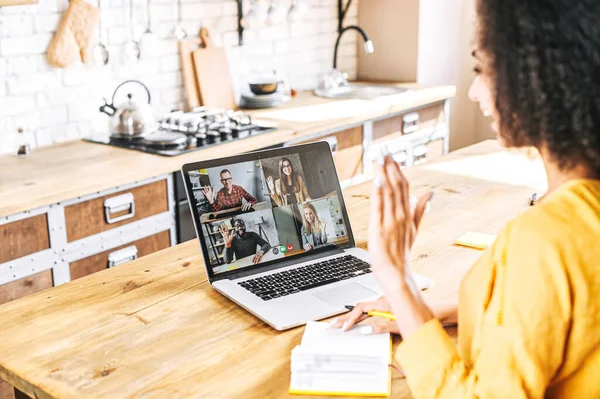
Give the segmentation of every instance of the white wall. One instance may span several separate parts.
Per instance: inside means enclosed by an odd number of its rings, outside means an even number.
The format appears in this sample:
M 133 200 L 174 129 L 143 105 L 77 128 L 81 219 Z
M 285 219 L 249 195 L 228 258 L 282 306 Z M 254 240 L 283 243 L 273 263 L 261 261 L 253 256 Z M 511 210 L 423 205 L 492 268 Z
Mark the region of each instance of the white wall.
M 159 115 L 182 106 L 183 90 L 177 44 L 172 35 L 176 5 L 176 0 L 152 0 L 152 26 L 160 39 L 156 56 L 142 61 L 136 67 L 124 67 L 119 61 L 121 49 L 129 34 L 127 0 L 102 0 L 104 37 L 108 43 L 111 60 L 107 67 L 88 67 L 80 64 L 64 70 L 49 67 L 45 59 L 45 52 L 69 0 L 40 0 L 38 5 L 0 7 L 0 153 L 14 153 L 17 147 L 17 127 L 29 128 L 28 140 L 32 147 L 42 146 L 107 131 L 107 118 L 98 112 L 103 96 L 109 98 L 118 83 L 129 78 L 140 79 L 151 88 L 155 112 Z M 304 20 L 291 24 L 245 31 L 245 46 L 237 47 L 237 5 L 235 0 L 182 0 L 183 26 L 189 34 L 196 34 L 201 26 L 209 27 L 215 45 L 226 46 L 235 89 L 238 94 L 250 75 L 276 68 L 287 75 L 295 89 L 308 89 L 316 87 L 319 75 L 331 68 L 337 25 L 337 0 L 304 0 L 311 6 Z M 352 31 L 344 35 L 339 56 L 339 64 L 353 79 L 356 75 L 356 36 Z M 134 0 L 137 36 L 142 34 L 145 24 L 145 0 Z M 356 24 L 358 1 L 355 0 L 345 23 Z M 260 0 L 266 8 L 268 0 Z M 290 0 L 280 0 L 288 5 Z
M 418 68 L 417 77 L 419 83 L 428 84 L 451 84 L 457 86 L 457 94 L 451 105 L 451 131 L 450 146 L 451 150 L 457 149 L 494 136 L 491 132 L 489 126 L 489 121 L 482 117 L 477 104 L 472 102 L 468 98 L 468 90 L 474 76 L 471 55 L 475 41 L 475 0 L 420 0 Z

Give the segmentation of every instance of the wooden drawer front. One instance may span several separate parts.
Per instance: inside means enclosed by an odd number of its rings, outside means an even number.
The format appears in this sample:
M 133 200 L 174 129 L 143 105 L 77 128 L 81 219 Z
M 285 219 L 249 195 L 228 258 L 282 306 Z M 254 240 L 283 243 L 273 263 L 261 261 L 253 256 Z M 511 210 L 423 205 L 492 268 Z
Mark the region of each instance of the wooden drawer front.
M 363 171 L 362 159 L 363 155 L 363 127 L 361 125 L 332 134 L 303 142 L 297 144 L 303 144 L 318 141 L 328 141 L 332 147 L 334 161 L 340 181 L 342 181 L 361 174 Z
M 413 150 L 413 161 L 414 165 L 422 164 L 436 159 L 444 155 L 444 139 L 439 139 L 428 143 L 416 146 Z
M 427 157 L 429 161 L 430 161 L 434 160 L 443 156 L 445 148 L 444 141 L 445 140 L 442 139 L 438 140 L 432 141 L 426 144 L 428 148 L 428 152 Z
M 3 285 L 0 285 L 0 305 L 7 302 L 23 297 L 53 286 L 52 270 L 47 270 Z
M 48 219 L 46 213 L 41 215 L 5 224 L 0 226 L 0 263 L 3 263 L 50 248 L 50 244 L 48 223 Z
M 65 207 L 65 215 L 67 235 L 68 242 L 70 242 L 109 230 L 157 214 L 168 211 L 167 180 L 160 181 L 137 187 Z M 113 223 L 108 223 L 105 213 L 105 200 L 130 193 L 133 195 L 135 210 L 133 217 Z M 128 209 L 112 215 L 113 219 L 129 214 L 130 210 Z
M 9 384 L 1 379 L 0 380 L 0 398 L 5 399 L 15 399 L 15 395 L 14 388 Z
M 403 120 L 406 115 L 415 113 L 419 115 L 416 131 L 435 126 L 436 124 L 444 122 L 444 103 L 442 102 L 405 114 L 373 122 L 373 140 L 382 139 L 389 139 L 406 134 L 403 129 L 404 124 Z
M 170 247 L 170 231 L 165 231 L 121 246 L 83 259 L 70 263 L 70 278 L 73 280 L 108 268 L 109 255 L 119 250 L 132 246 L 137 248 L 138 258 L 166 248 Z

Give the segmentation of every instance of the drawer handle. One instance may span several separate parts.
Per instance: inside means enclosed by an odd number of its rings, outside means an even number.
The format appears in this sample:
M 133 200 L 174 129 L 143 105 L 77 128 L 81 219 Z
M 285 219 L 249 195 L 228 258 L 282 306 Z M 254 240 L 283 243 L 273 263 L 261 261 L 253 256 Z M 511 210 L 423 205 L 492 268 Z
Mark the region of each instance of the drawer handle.
M 134 245 L 127 247 L 117 251 L 113 252 L 108 255 L 108 269 L 118 265 L 134 260 L 138 258 L 138 251 L 137 246 Z
M 429 148 L 425 145 L 420 145 L 422 146 L 415 147 L 413 151 L 414 165 L 417 165 L 422 164 L 428 162 L 428 158 L 427 157 L 429 150 Z
M 393 160 L 397 163 L 403 168 L 405 168 L 407 165 L 408 157 L 406 152 L 405 151 L 401 151 L 392 155 Z
M 332 137 L 327 137 L 322 141 L 326 141 L 329 145 L 331 151 L 333 156 L 335 156 L 338 150 L 338 140 L 336 136 L 330 136 Z
M 134 197 L 132 193 L 127 193 L 121 195 L 109 198 L 104 201 L 105 214 L 107 223 L 110 224 L 116 223 L 128 219 L 133 218 L 135 214 L 135 204 Z M 119 212 L 126 211 L 124 210 L 129 210 L 129 213 L 113 218 L 112 215 Z
M 416 112 L 405 114 L 402 119 L 403 125 L 403 133 L 405 134 L 412 133 L 418 130 L 419 128 L 419 114 Z

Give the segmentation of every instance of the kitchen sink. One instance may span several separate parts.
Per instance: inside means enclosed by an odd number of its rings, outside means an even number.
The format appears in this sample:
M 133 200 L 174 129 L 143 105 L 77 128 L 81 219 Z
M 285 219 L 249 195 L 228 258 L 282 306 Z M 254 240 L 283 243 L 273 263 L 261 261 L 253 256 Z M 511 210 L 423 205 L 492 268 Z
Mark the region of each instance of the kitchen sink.
M 385 96 L 396 95 L 407 91 L 408 89 L 390 86 L 364 85 L 352 85 L 344 86 L 328 90 L 318 89 L 314 91 L 315 95 L 326 98 L 341 99 L 372 99 Z

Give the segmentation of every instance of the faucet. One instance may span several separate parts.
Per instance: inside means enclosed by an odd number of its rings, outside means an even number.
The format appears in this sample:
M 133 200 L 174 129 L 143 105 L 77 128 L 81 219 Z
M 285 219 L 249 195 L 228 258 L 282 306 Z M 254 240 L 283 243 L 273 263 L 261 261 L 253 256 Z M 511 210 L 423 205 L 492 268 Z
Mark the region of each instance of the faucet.
M 365 51 L 368 55 L 374 52 L 374 48 L 372 42 L 364 30 L 358 26 L 352 25 L 341 29 L 337 38 L 334 49 L 333 70 L 337 69 L 337 53 L 339 44 L 343 33 L 348 30 L 353 29 L 358 31 L 362 36 L 365 42 L 364 45 Z

